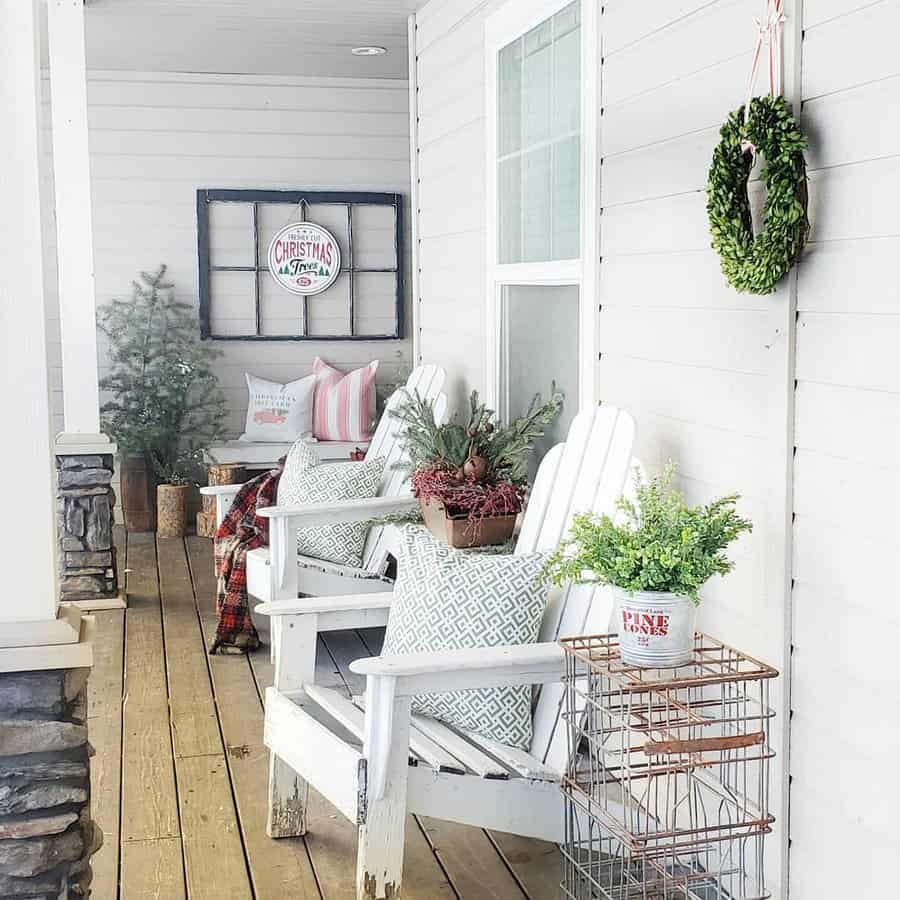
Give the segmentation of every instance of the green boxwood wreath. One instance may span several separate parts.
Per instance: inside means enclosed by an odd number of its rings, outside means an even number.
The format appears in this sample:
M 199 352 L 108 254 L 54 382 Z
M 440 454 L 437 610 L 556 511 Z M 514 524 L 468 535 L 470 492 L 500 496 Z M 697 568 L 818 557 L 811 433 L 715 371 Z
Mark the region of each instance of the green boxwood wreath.
M 721 140 L 714 152 L 707 183 L 707 209 L 714 248 L 720 256 L 722 270 L 729 284 L 741 293 L 770 294 L 800 254 L 808 234 L 806 163 L 803 154 L 806 144 L 784 97 L 763 96 L 752 99 L 745 123 L 743 107 L 731 113 L 720 131 Z M 753 154 L 741 146 L 746 139 L 765 159 L 765 167 L 761 176 L 768 190 L 764 210 L 765 224 L 762 232 L 754 237 L 747 183 L 753 163 Z

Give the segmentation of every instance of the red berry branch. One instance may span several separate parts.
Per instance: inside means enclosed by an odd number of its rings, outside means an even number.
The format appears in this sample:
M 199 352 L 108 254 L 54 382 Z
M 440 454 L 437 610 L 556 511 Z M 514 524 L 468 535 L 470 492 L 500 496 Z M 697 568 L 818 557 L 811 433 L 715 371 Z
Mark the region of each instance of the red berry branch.
M 436 465 L 414 471 L 411 481 L 415 496 L 423 501 L 438 500 L 452 518 L 466 516 L 471 522 L 478 522 L 485 518 L 518 514 L 522 509 L 525 492 L 525 485 L 514 485 L 508 482 L 479 481 L 472 475 L 460 476 L 459 472 Z

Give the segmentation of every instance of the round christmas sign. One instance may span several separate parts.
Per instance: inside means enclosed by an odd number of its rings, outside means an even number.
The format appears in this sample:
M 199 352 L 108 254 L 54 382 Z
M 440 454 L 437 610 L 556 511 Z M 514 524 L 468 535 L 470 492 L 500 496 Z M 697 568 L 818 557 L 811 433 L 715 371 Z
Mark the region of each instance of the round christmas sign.
M 299 222 L 287 225 L 274 236 L 268 248 L 268 267 L 276 282 L 290 292 L 301 295 L 312 295 L 320 293 L 333 284 L 340 272 L 340 249 L 335 237 L 323 227 L 310 222 Z

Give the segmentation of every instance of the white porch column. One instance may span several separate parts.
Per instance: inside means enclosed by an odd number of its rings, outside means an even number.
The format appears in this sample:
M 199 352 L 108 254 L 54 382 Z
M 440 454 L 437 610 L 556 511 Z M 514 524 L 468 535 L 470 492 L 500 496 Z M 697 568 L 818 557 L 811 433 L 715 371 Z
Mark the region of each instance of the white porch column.
M 79 609 L 57 605 L 57 554 L 54 524 L 56 497 L 49 406 L 41 218 L 40 143 L 40 83 L 37 0 L 0 0 L 0 133 L 3 137 L 0 158 L 0 240 L 4 261 L 0 269 L 0 356 L 7 393 L 2 406 L 6 428 L 0 446 L 0 470 L 3 474 L 3 502 L 10 513 L 4 555 L 4 587 L 0 595 L 0 672 L 90 665 L 91 651 Z
M 0 0 L 0 133 L 3 147 L 0 157 L 0 245 L 3 249 L 3 263 L 0 267 L 0 350 L 6 387 L 3 414 L 6 425 L 0 447 L 0 470 L 3 474 L 3 506 L 9 511 L 4 556 L 4 588 L 0 595 L 0 646 L 11 629 L 8 623 L 54 620 L 57 606 L 56 555 L 53 524 L 55 492 L 52 466 L 46 344 L 41 223 L 39 54 L 36 30 L 37 14 L 33 0 Z
M 37 0 L 0 0 L 0 320 L 0 355 L 5 393 L 2 409 L 5 424 L 0 449 L 4 509 L 3 586 L 0 592 L 0 777 L 24 782 L 18 790 L 29 799 L 28 818 L 4 816 L 13 826 L 5 829 L 0 871 L 12 894 L 70 897 L 90 884 L 90 857 L 97 846 L 98 829 L 90 817 L 90 779 L 86 684 L 92 662 L 93 619 L 72 606 L 57 604 L 57 559 L 54 529 L 55 499 L 48 387 L 42 233 L 40 119 L 41 108 Z M 64 799 L 75 807 L 74 821 L 61 824 L 53 815 L 60 798 L 50 789 L 65 775 Z
M 61 329 L 65 435 L 68 440 L 77 435 L 82 437 L 77 442 L 84 445 L 86 436 L 97 436 L 100 430 L 92 219 L 88 135 L 84 14 L 84 0 L 47 0 L 57 245 L 60 321 Z
M 58 283 L 64 410 L 64 432 L 56 440 L 60 588 L 62 599 L 89 610 L 125 605 L 118 586 L 116 554 L 112 533 L 115 496 L 111 486 L 115 445 L 100 433 L 96 319 L 86 72 L 84 0 L 47 0 L 47 11 L 57 248 Z

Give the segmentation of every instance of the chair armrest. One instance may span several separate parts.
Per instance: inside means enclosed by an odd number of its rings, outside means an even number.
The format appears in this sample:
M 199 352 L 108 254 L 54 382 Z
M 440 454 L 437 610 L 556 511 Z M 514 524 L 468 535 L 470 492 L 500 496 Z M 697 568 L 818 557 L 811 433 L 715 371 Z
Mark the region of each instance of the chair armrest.
M 373 593 L 300 598 L 293 600 L 273 601 L 259 604 L 254 607 L 254 611 L 266 616 L 275 617 L 290 615 L 315 614 L 373 609 L 385 609 L 390 607 L 394 596 L 391 591 Z
M 396 696 L 410 696 L 426 692 L 440 693 L 472 688 L 555 682 L 562 680 L 565 669 L 565 659 L 563 649 L 555 642 L 427 652 L 360 659 L 351 663 L 350 668 L 354 673 L 371 677 L 396 679 Z
M 418 501 L 411 495 L 396 497 L 380 497 L 304 505 L 295 507 L 273 506 L 260 509 L 258 515 L 275 521 L 286 521 L 289 527 L 303 527 L 313 525 L 351 523 L 380 518 L 390 514 L 406 512 L 416 507 Z
M 200 488 L 201 495 L 208 496 L 221 496 L 236 495 L 244 485 L 242 484 L 230 484 L 226 485 L 216 485 L 204 486 Z

